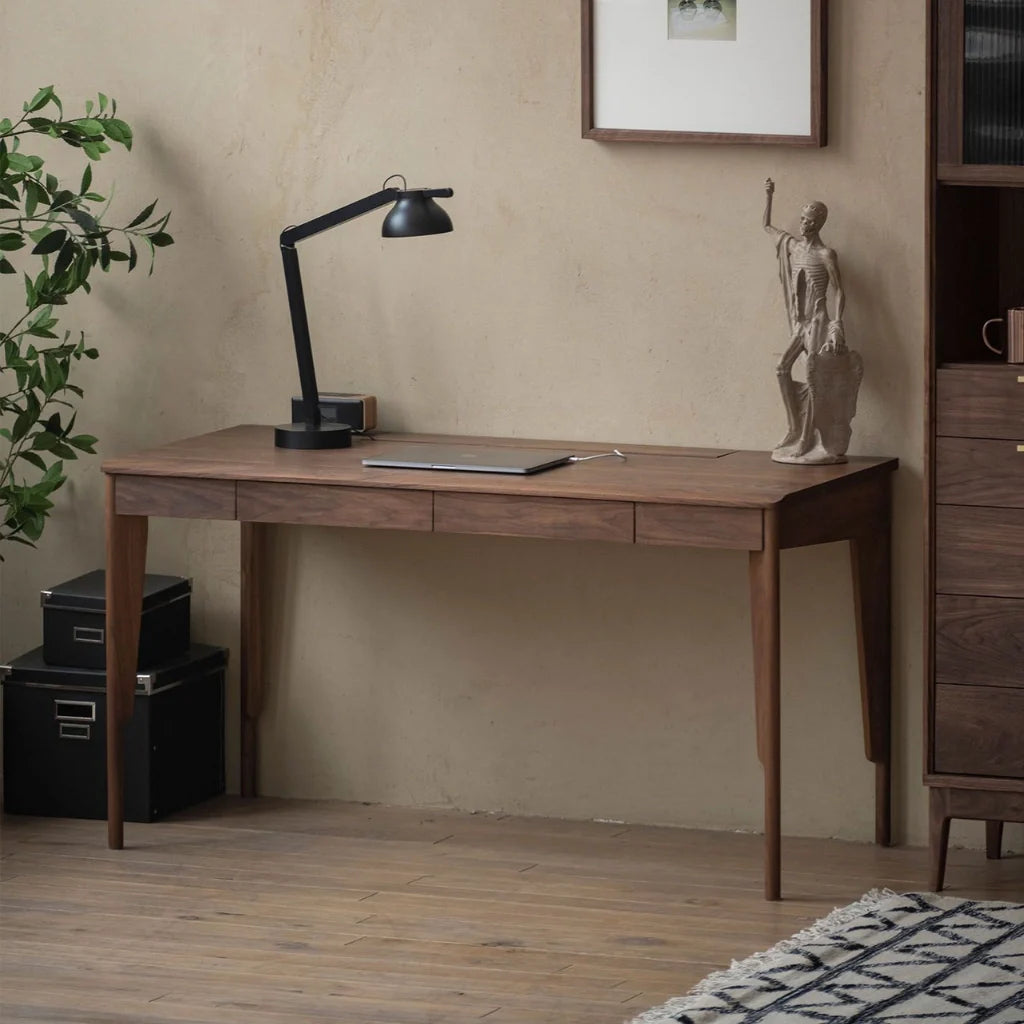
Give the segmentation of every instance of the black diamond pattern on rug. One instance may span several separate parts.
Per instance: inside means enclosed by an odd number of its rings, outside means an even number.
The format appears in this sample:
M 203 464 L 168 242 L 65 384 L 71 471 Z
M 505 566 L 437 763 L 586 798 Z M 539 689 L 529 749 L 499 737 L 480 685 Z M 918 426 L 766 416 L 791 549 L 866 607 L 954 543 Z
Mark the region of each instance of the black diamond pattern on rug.
M 869 900 L 863 909 L 830 928 L 831 918 L 775 949 L 709 979 L 689 997 L 671 1001 L 636 1018 L 636 1024 L 873 1024 L 982 1024 L 1024 1024 L 1024 905 L 953 900 L 928 894 L 888 895 Z

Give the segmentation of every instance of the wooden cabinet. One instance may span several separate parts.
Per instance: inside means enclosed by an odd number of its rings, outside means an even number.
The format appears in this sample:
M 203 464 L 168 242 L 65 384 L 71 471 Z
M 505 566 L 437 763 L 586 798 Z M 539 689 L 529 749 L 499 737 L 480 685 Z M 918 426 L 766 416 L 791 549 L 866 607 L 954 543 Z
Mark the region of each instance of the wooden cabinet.
M 1009 364 L 982 344 L 983 322 L 1024 304 L 1024 0 L 930 0 L 930 29 L 928 235 L 930 248 L 926 491 L 928 504 L 927 665 L 927 735 L 925 777 L 931 800 L 932 887 L 942 888 L 950 818 L 987 820 L 987 855 L 998 858 L 1003 820 L 1024 821 L 1024 365 Z

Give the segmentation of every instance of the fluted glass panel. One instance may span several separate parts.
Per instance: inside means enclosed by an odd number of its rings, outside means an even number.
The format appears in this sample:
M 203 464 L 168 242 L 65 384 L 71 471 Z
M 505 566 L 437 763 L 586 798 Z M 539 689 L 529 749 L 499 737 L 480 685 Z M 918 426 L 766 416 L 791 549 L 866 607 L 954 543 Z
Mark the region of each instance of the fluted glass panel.
M 964 122 L 964 164 L 1024 165 L 1024 0 L 965 0 Z

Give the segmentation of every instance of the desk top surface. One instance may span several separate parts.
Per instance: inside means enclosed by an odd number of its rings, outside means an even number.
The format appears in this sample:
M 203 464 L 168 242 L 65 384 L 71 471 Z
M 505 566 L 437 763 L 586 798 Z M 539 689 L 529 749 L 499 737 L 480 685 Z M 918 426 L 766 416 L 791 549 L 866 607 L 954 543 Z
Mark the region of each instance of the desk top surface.
M 351 448 L 325 451 L 295 451 L 275 448 L 271 426 L 244 425 L 174 442 L 163 446 L 106 460 L 102 470 L 109 474 L 478 493 L 765 508 L 798 494 L 833 486 L 852 477 L 864 478 L 895 470 L 899 462 L 892 458 L 853 456 L 844 465 L 796 466 L 774 463 L 766 452 L 585 442 L 411 434 L 377 434 L 373 439 L 356 437 Z M 463 472 L 364 467 L 360 461 L 395 441 L 556 449 L 591 454 L 619 449 L 627 459 L 607 458 L 560 466 L 540 473 L 524 476 Z

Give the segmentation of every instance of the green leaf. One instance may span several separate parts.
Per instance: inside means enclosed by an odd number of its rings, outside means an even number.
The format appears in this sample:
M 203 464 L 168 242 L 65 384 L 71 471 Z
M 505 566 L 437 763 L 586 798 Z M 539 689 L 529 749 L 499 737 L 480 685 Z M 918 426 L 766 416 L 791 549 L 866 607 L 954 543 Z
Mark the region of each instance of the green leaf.
M 92 179 L 92 169 L 90 164 L 87 164 L 84 170 L 79 191 L 83 194 L 87 193 L 90 187 Z
M 73 240 L 68 239 L 62 247 L 53 271 L 53 278 L 61 278 L 71 266 L 78 251 L 77 246 Z
M 41 470 L 45 473 L 47 469 L 46 463 L 39 455 L 32 451 L 23 450 L 18 453 L 19 457 L 27 461 L 36 468 Z
M 137 251 L 134 244 L 130 238 L 129 240 L 129 262 L 128 271 L 131 272 L 137 264 Z M 0 273 L 6 272 L 3 269 L 3 264 L 7 261 L 0 261 Z M 14 272 L 12 267 L 10 272 Z
M 9 232 L 0 234 L 0 251 L 17 251 L 24 247 L 25 243 L 21 233 Z
M 96 437 L 86 434 L 82 434 L 67 438 L 68 443 L 74 447 L 89 454 L 95 454 L 94 447 L 98 440 Z
M 0 258 L 0 274 L 15 274 L 16 271 L 13 265 L 5 258 Z
M 101 136 L 104 132 L 104 124 L 99 120 L 87 117 L 76 119 L 72 122 L 79 130 L 90 136 Z
M 13 126 L 11 121 L 7 118 L 0 119 L 0 134 L 7 134 L 12 130 Z
M 106 109 L 108 102 L 108 97 L 101 92 L 98 95 L 99 105 L 99 109 L 101 113 Z
M 172 245 L 174 241 L 172 236 L 164 232 L 159 232 L 148 237 L 154 246 L 161 247 Z
M 114 118 L 109 118 L 104 121 L 107 137 L 124 145 L 130 151 L 133 141 L 133 134 L 129 125 L 124 121 Z
M 94 105 L 91 99 L 85 102 L 85 110 L 87 115 L 90 115 L 93 109 Z
M 33 112 L 40 109 L 50 101 L 54 93 L 54 88 L 52 85 L 40 89 L 33 98 L 33 99 L 23 106 L 26 112 Z
M 68 237 L 66 229 L 57 229 L 46 235 L 32 250 L 32 255 L 46 255 L 57 251 L 63 246 Z
M 146 221 L 152 213 L 156 206 L 159 200 L 157 199 L 150 204 L 125 226 L 125 230 L 132 228 Z
M 35 451 L 53 451 L 61 439 L 58 436 L 46 430 L 35 435 L 32 440 L 32 446 Z
M 101 226 L 92 215 L 83 210 L 73 207 L 69 207 L 67 211 L 68 215 L 88 234 L 92 235 L 96 235 L 103 231 Z

